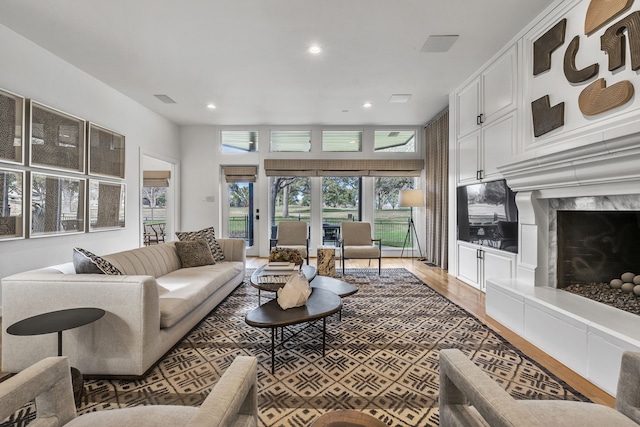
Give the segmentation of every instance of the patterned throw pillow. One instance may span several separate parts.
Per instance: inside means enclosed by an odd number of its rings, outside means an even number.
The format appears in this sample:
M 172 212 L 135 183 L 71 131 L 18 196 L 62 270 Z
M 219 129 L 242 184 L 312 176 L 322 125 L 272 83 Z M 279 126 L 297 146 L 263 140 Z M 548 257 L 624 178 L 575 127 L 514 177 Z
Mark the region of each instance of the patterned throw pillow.
M 118 275 L 122 275 L 120 270 L 107 261 L 89 251 L 79 248 L 73 248 L 73 263 L 77 274 L 95 274 Z
M 209 227 L 202 230 L 190 232 L 175 232 L 176 235 L 180 241 L 187 241 L 191 240 L 202 239 L 206 241 L 210 249 L 212 254 L 215 261 L 222 261 L 225 259 L 222 249 L 218 243 L 215 238 L 215 232 L 213 227 Z
M 197 240 L 182 241 L 176 242 L 175 246 L 183 268 L 187 268 L 208 265 L 212 265 L 216 263 L 211 252 L 208 243 L 203 239 L 195 239 Z

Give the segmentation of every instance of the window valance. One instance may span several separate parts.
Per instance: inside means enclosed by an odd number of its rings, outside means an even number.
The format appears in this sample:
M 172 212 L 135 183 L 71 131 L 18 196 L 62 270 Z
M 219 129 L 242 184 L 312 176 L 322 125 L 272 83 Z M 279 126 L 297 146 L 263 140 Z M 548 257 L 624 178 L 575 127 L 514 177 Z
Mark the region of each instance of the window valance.
M 223 172 L 227 183 L 244 182 L 256 182 L 256 178 L 258 169 L 257 166 L 223 166 Z
M 424 167 L 424 159 L 416 159 L 377 160 L 355 159 L 351 160 L 341 159 L 265 159 L 264 164 L 266 176 L 396 176 L 419 177 Z
M 143 187 L 169 187 L 169 180 L 171 176 L 171 171 L 161 171 L 163 170 L 156 171 L 144 170 L 143 173 Z

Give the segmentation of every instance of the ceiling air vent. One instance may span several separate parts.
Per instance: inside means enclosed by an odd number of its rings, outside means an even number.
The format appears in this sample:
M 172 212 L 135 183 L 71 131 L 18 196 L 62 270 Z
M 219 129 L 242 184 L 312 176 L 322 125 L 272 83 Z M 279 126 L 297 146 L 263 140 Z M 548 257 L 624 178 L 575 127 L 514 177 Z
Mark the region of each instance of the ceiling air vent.
M 163 94 L 156 94 L 158 95 L 154 95 L 157 99 L 166 104 L 174 104 L 177 102 L 167 95 Z
M 428 37 L 421 50 L 421 52 L 432 53 L 438 53 L 447 52 L 457 40 L 459 36 L 457 35 L 433 35 Z

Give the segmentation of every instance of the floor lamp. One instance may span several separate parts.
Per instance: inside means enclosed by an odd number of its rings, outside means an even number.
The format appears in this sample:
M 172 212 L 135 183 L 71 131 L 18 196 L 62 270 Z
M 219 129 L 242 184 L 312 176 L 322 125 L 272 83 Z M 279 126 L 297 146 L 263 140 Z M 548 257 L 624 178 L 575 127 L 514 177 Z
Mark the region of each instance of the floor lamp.
M 413 218 L 413 207 L 421 207 L 425 205 L 424 198 L 422 190 L 416 189 L 409 189 L 407 190 L 400 190 L 399 197 L 399 207 L 411 207 L 411 215 L 409 220 L 407 232 L 405 236 L 401 257 L 402 258 L 407 242 L 411 240 L 411 256 L 413 260 L 413 238 L 415 238 L 419 248 L 420 256 L 419 260 L 421 261 L 425 259 L 422 254 L 422 253 Z

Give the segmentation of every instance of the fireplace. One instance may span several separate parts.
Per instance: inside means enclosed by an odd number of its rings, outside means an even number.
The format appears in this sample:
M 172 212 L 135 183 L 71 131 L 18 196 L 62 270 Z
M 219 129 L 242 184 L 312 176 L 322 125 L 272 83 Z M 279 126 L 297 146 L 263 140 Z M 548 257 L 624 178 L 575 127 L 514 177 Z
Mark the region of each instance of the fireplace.
M 628 209 L 640 202 L 636 196 L 606 197 L 590 197 L 558 200 L 554 203 L 555 225 L 557 242 L 556 260 L 550 260 L 550 265 L 555 265 L 555 283 L 557 288 L 636 314 L 640 316 L 640 297 L 634 293 L 633 277 L 640 274 L 640 210 Z M 585 209 L 586 205 L 593 207 L 607 205 L 610 209 L 614 207 L 625 208 L 620 210 L 607 210 Z M 618 279 L 613 288 L 609 285 L 612 279 Z M 620 279 L 626 272 L 625 279 Z

